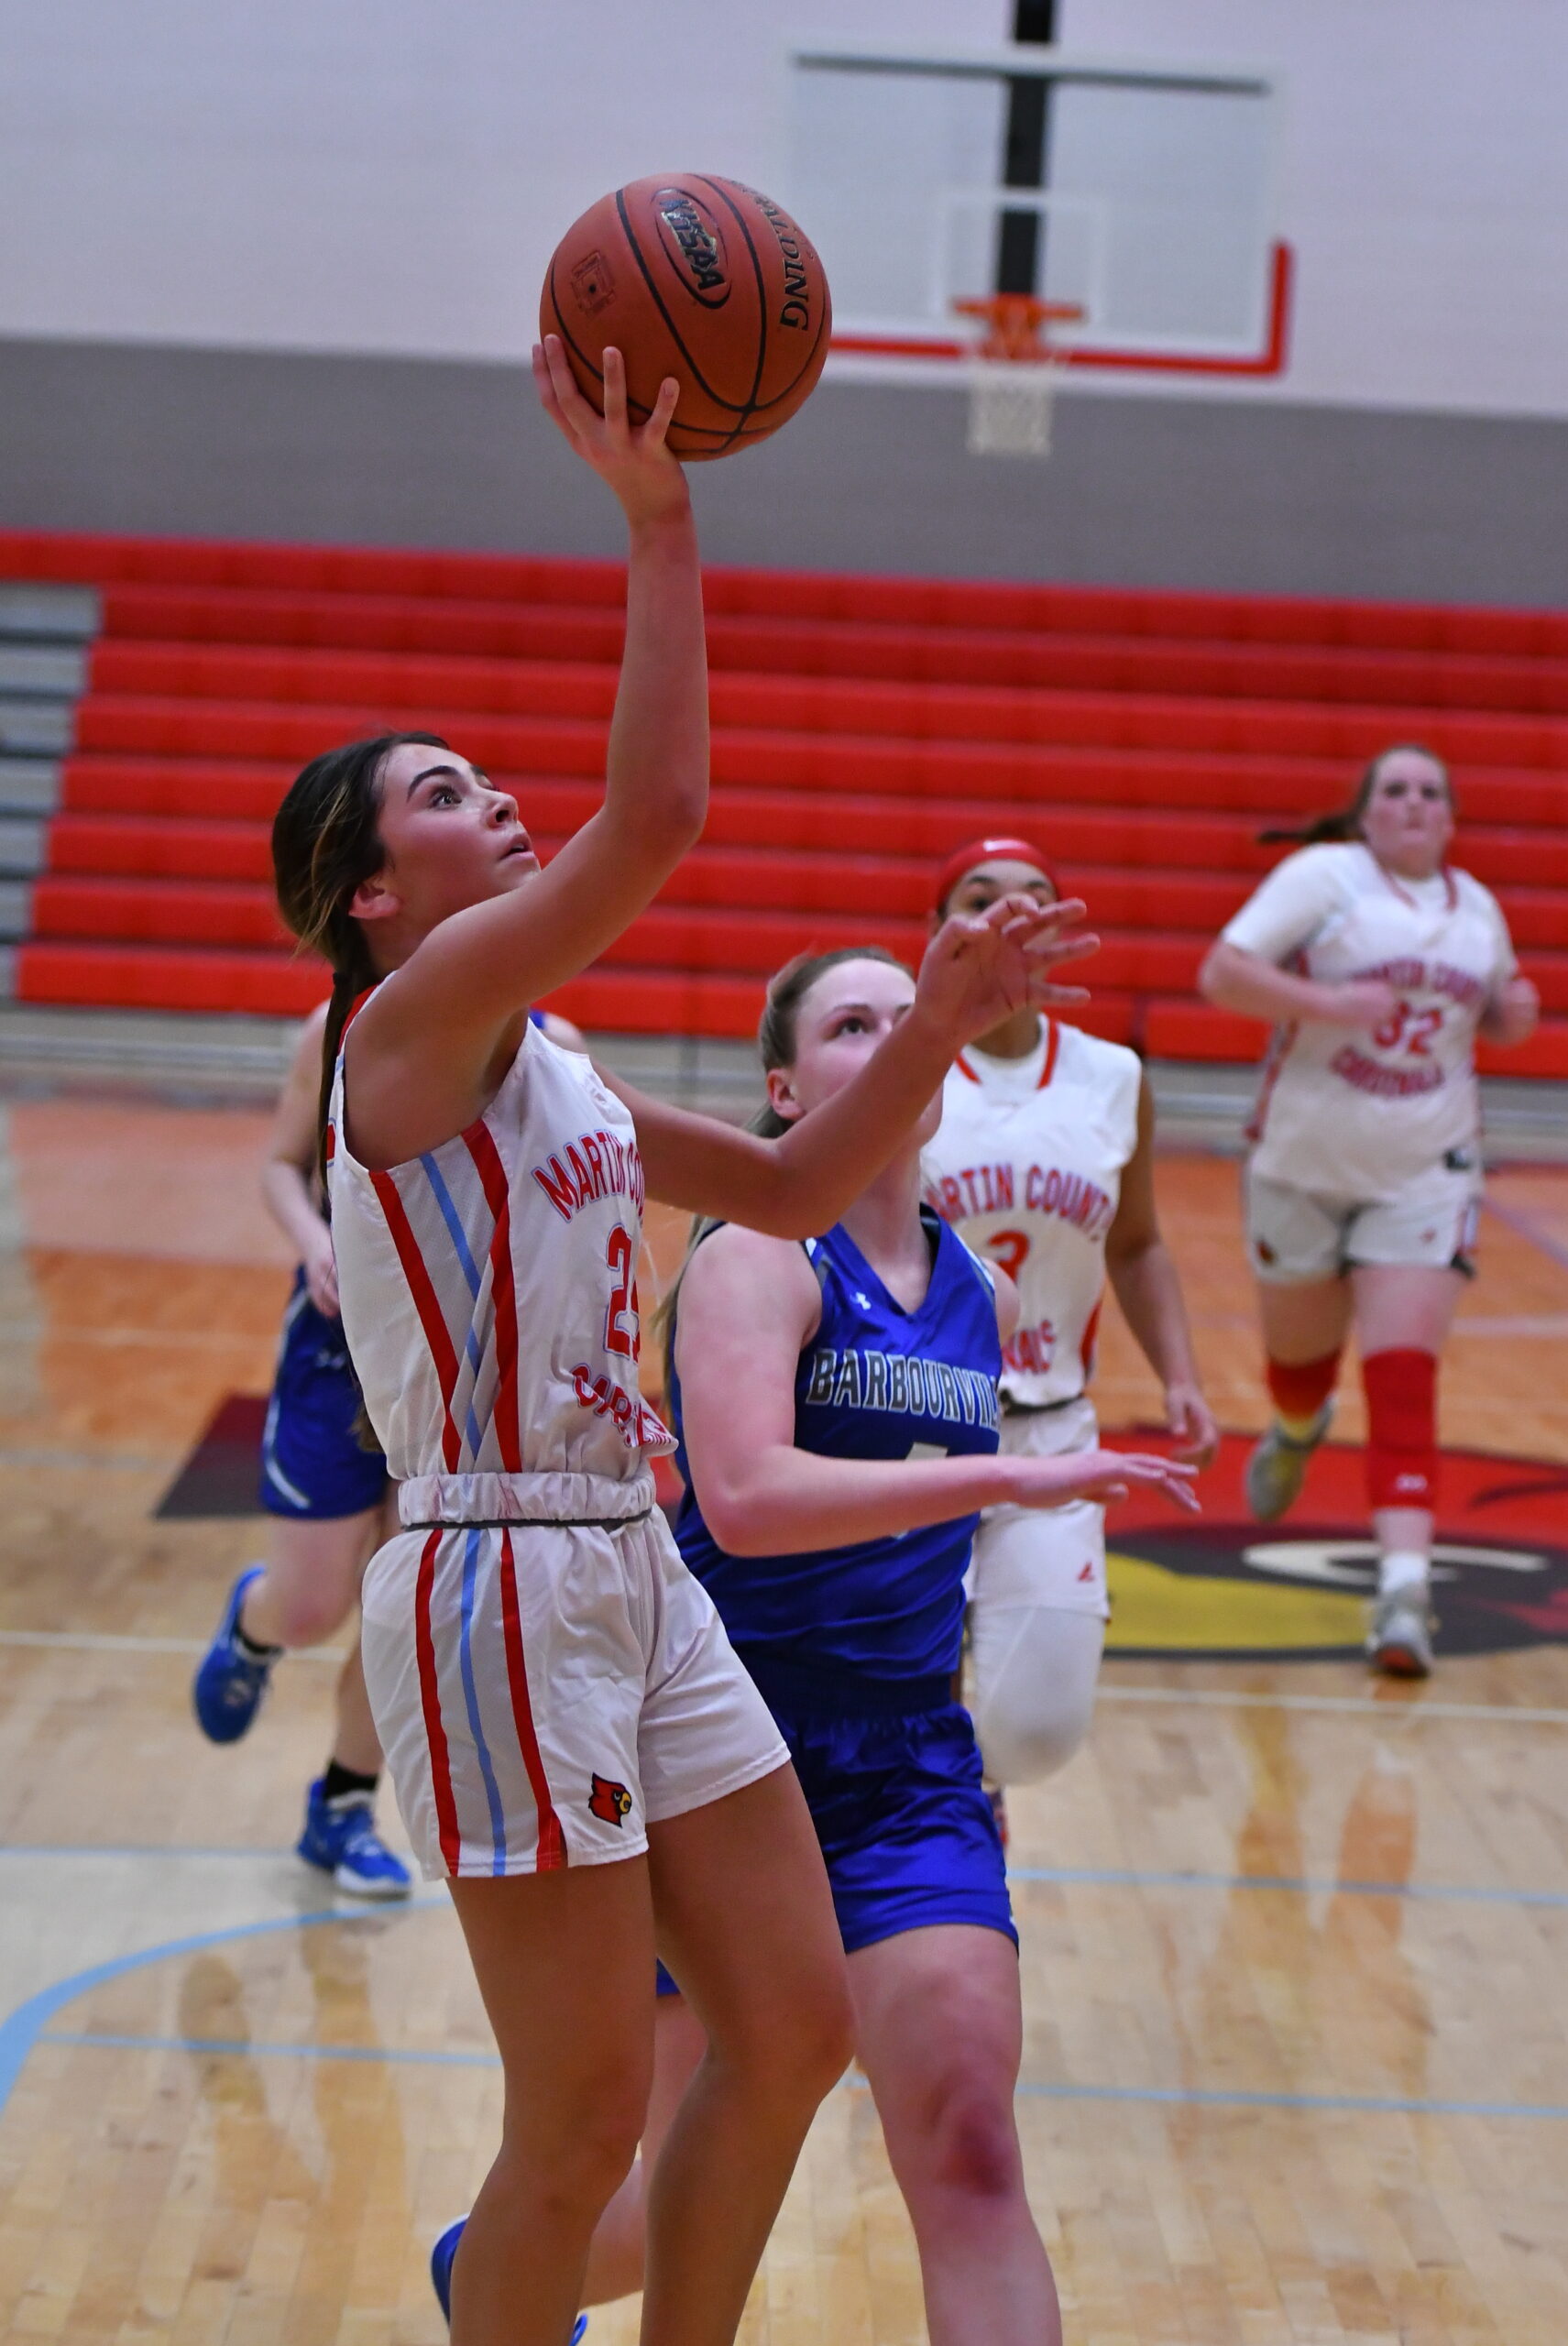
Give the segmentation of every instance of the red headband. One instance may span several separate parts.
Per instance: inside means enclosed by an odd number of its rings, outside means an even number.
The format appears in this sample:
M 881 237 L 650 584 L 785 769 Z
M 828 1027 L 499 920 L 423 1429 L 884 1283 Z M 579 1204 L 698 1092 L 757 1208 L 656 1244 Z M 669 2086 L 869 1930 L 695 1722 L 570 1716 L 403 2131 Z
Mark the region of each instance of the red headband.
M 1017 838 L 999 837 L 975 839 L 953 851 L 937 875 L 934 905 L 939 913 L 958 882 L 981 864 L 996 860 L 1022 861 L 1040 871 L 1055 889 L 1056 883 L 1037 848 Z

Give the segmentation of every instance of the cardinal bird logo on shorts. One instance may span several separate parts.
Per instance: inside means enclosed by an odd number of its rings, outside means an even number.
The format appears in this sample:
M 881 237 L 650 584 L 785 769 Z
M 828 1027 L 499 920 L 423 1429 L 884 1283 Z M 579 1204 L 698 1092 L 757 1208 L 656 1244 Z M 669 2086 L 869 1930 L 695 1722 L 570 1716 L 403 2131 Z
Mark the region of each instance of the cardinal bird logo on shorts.
M 620 1826 L 632 1807 L 631 1796 L 626 1786 L 620 1782 L 606 1779 L 595 1772 L 591 1776 L 591 1787 L 587 1805 L 592 1815 Z

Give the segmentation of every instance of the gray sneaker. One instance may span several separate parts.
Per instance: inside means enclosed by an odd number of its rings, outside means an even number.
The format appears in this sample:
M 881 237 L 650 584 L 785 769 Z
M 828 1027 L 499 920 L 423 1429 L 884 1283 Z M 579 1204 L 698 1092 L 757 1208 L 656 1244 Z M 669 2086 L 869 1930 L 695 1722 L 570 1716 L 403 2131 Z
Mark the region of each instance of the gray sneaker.
M 1412 1584 L 1376 1598 L 1366 1645 L 1367 1657 L 1373 1667 L 1393 1677 L 1423 1679 L 1431 1674 L 1433 1661 L 1431 1637 L 1434 1620 L 1429 1592 L 1423 1584 Z
M 1259 1522 L 1270 1522 L 1284 1515 L 1299 1493 L 1310 1456 L 1326 1433 L 1334 1410 L 1332 1398 L 1321 1409 L 1305 1437 L 1291 1436 L 1276 1420 L 1252 1451 L 1245 1472 L 1245 1493 L 1252 1514 Z

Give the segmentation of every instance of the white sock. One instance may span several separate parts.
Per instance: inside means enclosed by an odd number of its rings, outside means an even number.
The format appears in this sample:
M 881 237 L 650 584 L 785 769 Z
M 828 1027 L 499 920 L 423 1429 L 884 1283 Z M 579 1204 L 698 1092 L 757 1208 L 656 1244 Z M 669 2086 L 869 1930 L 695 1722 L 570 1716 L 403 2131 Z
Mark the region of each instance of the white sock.
M 1430 1557 L 1417 1551 L 1395 1551 L 1383 1554 L 1379 1561 L 1378 1594 L 1384 1596 L 1415 1587 L 1425 1588 L 1430 1579 Z

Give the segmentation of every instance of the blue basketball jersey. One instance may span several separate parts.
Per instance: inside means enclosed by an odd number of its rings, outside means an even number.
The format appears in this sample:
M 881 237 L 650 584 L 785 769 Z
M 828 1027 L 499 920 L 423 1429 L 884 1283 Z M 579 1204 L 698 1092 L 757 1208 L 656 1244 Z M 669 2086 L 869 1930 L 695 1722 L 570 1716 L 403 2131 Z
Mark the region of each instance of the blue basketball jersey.
M 821 1288 L 821 1324 L 800 1359 L 795 1383 L 795 1442 L 803 1452 L 870 1460 L 995 1453 L 998 1446 L 997 1380 L 1002 1365 L 991 1274 L 947 1224 L 922 1210 L 934 1262 L 927 1296 L 913 1314 L 899 1306 L 840 1225 L 805 1245 Z M 744 1652 L 802 1672 L 890 1681 L 952 1672 L 959 1660 L 964 1601 L 963 1584 L 977 1514 L 860 1544 L 803 1553 L 731 1558 L 712 1539 L 689 1485 L 678 1377 L 672 1373 L 670 1398 L 685 1492 L 675 1524 L 675 1537 L 689 1568 L 707 1584 L 732 1640 Z

